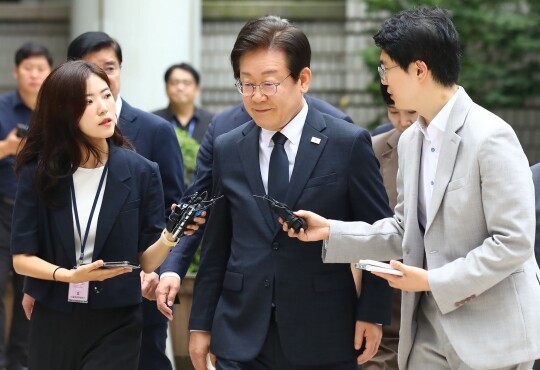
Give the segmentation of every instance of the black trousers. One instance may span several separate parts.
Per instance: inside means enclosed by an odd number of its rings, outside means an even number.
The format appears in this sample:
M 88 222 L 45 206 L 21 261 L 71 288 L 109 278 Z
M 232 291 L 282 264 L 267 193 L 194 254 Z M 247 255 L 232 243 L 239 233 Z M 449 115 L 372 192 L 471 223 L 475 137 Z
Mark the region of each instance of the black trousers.
M 300 366 L 292 364 L 285 356 L 282 349 L 276 322 L 272 320 L 264 343 L 261 351 L 255 359 L 251 361 L 242 363 L 217 357 L 216 370 L 356 370 L 360 369 L 355 360 L 332 364 L 328 364 L 316 366 Z
M 157 308 L 155 301 L 150 301 L 143 298 L 142 306 L 143 318 L 143 323 L 142 342 L 139 360 L 138 370 L 172 370 L 172 365 L 166 354 L 166 347 L 168 320 Z
M 28 364 L 29 370 L 136 370 L 138 365 L 142 327 L 142 314 L 140 305 L 108 309 L 91 309 L 88 304 L 74 304 L 74 310 L 70 313 L 64 313 L 49 309 L 36 301 L 30 323 L 30 346 Z
M 22 367 L 26 367 L 27 363 L 28 349 L 28 340 L 29 324 L 26 318 L 21 304 L 23 293 L 24 276 L 15 273 L 13 269 L 12 258 L 10 251 L 11 227 L 13 204 L 7 203 L 4 199 L 0 197 L 0 369 L 6 368 L 8 369 Z M 4 299 L 6 288 L 10 282 L 13 287 L 13 300 L 11 326 L 9 337 L 6 338 L 5 314 L 6 310 Z

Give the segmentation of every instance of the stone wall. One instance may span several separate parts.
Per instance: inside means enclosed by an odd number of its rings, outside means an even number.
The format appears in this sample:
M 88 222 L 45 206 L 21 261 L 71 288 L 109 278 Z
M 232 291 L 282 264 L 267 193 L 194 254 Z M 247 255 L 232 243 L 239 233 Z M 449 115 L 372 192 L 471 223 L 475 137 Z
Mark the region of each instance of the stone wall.
M 37 41 L 47 46 L 53 55 L 55 65 L 60 63 L 66 59 L 66 47 L 69 41 L 69 5 L 53 2 L 51 3 L 24 3 L 20 4 L 12 3 L 0 3 L 0 93 L 13 89 L 15 85 L 11 72 L 13 69 L 15 52 L 22 44 L 28 41 Z

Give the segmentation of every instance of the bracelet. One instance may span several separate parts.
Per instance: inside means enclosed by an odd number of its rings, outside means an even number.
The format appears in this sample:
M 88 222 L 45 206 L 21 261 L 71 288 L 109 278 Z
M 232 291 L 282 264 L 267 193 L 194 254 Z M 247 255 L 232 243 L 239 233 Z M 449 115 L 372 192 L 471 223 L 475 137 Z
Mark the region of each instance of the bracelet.
M 176 241 L 171 241 L 167 239 L 165 235 L 167 231 L 166 229 L 163 229 L 163 231 L 161 234 L 160 239 L 162 243 L 169 247 L 174 247 L 178 243 L 178 239 L 174 240 Z
M 56 282 L 57 281 L 55 275 L 58 270 L 64 267 L 59 266 L 58 267 L 57 266 L 53 272 L 52 276 L 53 280 L 54 281 Z

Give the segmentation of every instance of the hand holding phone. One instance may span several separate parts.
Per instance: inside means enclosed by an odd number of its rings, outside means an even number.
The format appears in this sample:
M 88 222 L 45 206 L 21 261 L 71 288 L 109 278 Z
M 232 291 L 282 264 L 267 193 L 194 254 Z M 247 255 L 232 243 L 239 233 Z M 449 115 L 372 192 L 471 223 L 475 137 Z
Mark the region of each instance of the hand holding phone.
M 355 264 L 356 268 L 368 271 L 385 273 L 398 276 L 403 276 L 402 272 L 393 268 L 390 264 L 373 260 L 369 260 L 360 260 Z
M 104 265 L 100 268 L 104 268 L 106 269 L 123 267 L 128 268 L 136 269 L 140 269 L 140 267 L 141 266 L 132 264 L 128 261 L 115 261 L 111 262 L 104 262 Z
M 20 138 L 24 138 L 27 135 L 28 131 L 28 126 L 24 124 L 20 123 L 18 123 L 16 127 L 16 136 Z

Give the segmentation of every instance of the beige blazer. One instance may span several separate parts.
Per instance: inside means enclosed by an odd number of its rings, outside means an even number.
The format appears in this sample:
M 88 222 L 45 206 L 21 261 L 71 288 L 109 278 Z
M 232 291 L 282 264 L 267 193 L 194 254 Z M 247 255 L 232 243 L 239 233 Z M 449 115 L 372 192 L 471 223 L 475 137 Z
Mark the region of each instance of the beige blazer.
M 478 370 L 499 368 L 540 358 L 540 273 L 533 254 L 535 231 L 534 189 L 527 159 L 512 128 L 498 117 L 474 103 L 461 87 L 444 135 L 425 233 L 420 232 L 417 215 L 419 171 L 423 135 L 416 123 L 402 134 L 399 142 L 398 199 L 394 217 L 381 220 L 372 225 L 360 222 L 345 222 L 331 221 L 330 236 L 323 251 L 324 262 L 352 262 L 362 258 L 374 259 L 382 261 L 403 258 L 405 264 L 422 267 L 426 256 L 429 284 L 441 313 L 441 322 L 447 336 L 460 358 L 470 367 Z M 403 293 L 399 351 L 399 369 L 405 369 L 416 332 L 416 313 L 420 293 Z
M 389 200 L 389 204 L 392 209 L 396 206 L 397 198 L 396 176 L 398 168 L 398 142 L 401 134 L 396 128 L 373 137 L 372 138 L 372 145 L 376 156 L 380 164 L 380 169 L 384 184 Z

